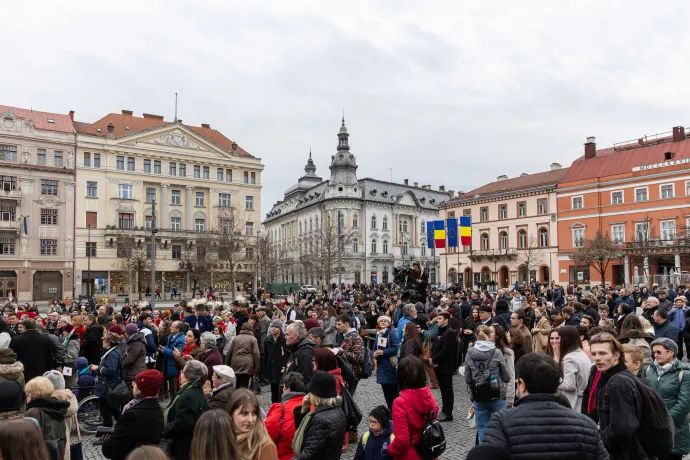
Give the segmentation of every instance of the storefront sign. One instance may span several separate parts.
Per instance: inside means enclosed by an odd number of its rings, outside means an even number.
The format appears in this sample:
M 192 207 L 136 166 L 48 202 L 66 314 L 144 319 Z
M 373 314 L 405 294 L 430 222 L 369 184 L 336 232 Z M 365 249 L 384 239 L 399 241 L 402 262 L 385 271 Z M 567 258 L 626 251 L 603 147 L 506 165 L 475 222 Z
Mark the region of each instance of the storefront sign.
M 690 158 L 683 158 L 685 159 L 672 160 L 641 166 L 633 167 L 632 170 L 633 172 L 642 171 L 667 167 L 685 164 L 690 164 Z

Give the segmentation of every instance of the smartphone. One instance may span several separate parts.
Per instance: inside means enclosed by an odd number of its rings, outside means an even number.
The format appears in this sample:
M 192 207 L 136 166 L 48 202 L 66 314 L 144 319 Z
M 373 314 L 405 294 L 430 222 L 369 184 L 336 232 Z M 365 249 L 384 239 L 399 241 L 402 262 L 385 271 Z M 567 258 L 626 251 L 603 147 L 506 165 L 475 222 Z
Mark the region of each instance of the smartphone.
M 113 434 L 114 432 L 114 427 L 110 427 L 98 426 L 96 432 L 96 436 L 101 436 L 107 434 Z

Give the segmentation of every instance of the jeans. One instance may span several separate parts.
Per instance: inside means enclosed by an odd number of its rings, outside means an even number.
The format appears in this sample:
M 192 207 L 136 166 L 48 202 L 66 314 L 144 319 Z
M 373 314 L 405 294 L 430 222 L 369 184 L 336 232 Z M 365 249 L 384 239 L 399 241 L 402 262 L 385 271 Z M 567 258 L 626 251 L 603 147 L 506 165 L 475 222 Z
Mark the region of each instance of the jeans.
M 452 382 L 453 378 L 453 374 L 436 374 L 441 394 L 442 402 L 442 413 L 449 417 L 453 417 L 454 397 L 453 384 Z
M 483 440 L 484 435 L 492 414 L 504 410 L 507 406 L 506 400 L 499 399 L 499 400 L 481 403 L 479 402 L 474 402 L 473 405 L 478 436 L 478 443 L 481 444 Z
M 381 384 L 381 386 L 386 402 L 387 407 L 392 411 L 393 402 L 399 395 L 398 384 L 396 383 L 394 384 Z

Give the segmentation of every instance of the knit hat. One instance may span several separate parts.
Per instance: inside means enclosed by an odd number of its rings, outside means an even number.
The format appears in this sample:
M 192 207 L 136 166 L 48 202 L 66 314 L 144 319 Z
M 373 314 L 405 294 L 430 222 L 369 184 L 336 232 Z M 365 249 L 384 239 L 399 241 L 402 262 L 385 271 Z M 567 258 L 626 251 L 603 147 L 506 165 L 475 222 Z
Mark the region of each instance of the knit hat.
M 270 327 L 277 327 L 282 329 L 283 327 L 283 321 L 282 321 L 278 319 L 271 320 Z
M 140 372 L 137 376 L 135 380 L 138 390 L 145 396 L 156 396 L 161 389 L 162 388 L 164 379 L 162 373 L 157 370 L 151 369 Z
M 423 312 L 424 310 L 424 305 L 420 302 L 416 302 L 414 306 L 418 313 Z
M 389 424 L 391 420 L 392 416 L 390 411 L 386 405 L 380 405 L 373 408 L 369 414 L 369 416 L 375 419 L 380 423 L 383 428 L 386 428 Z
M 377 323 L 381 323 L 380 322 L 385 320 L 386 321 L 389 323 L 391 323 L 391 319 L 390 317 L 385 315 L 381 315 L 377 320 Z
M 139 330 L 139 329 L 135 323 L 130 323 L 126 325 L 125 330 L 126 335 L 130 336 L 135 334 L 140 331 Z
M 341 308 L 346 309 L 344 308 L 350 309 L 351 307 L 350 303 L 346 302 L 342 302 L 341 307 Z
M 654 340 L 650 345 L 651 349 L 656 345 L 662 346 L 673 352 L 674 356 L 677 356 L 678 352 L 678 346 L 674 340 L 668 338 L 662 337 Z
M 64 378 L 62 374 L 56 370 L 51 370 L 44 373 L 43 376 L 50 380 L 53 385 L 55 390 L 61 390 L 65 389 L 65 382 Z
M 307 391 L 315 396 L 322 398 L 333 398 L 337 397 L 336 384 L 336 379 L 329 373 L 322 371 L 317 371 L 314 375 L 307 386 Z
M 225 365 L 215 365 L 213 368 L 213 372 L 226 383 L 230 383 L 235 381 L 235 373 L 233 369 L 229 366 Z
M 118 334 L 116 335 L 123 336 L 124 334 L 122 328 L 118 325 L 114 325 L 109 328 L 109 332 L 113 334 Z
M 481 305 L 478 309 L 478 311 L 483 312 L 485 312 L 492 313 L 492 309 L 491 306 L 487 305 Z
M 72 332 L 72 331 L 74 328 L 75 327 L 71 324 L 66 324 L 62 329 L 67 332 Z
M 9 412 L 19 411 L 26 402 L 26 395 L 17 381 L 6 381 L 4 382 L 0 382 L 0 420 L 5 419 Z

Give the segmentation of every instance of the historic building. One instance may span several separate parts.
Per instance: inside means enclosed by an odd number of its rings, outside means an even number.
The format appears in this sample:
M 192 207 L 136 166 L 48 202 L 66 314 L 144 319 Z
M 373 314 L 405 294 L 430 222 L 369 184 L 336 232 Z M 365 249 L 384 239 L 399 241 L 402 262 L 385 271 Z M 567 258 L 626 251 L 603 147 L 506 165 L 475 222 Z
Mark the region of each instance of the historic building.
M 368 178 L 358 179 L 356 159 L 349 146 L 348 133 L 343 119 L 338 136 L 337 153 L 332 156 L 329 179 L 324 180 L 316 174 L 316 167 L 310 156 L 304 169 L 305 173 L 295 185 L 286 190 L 283 200 L 274 205 L 263 222 L 264 230 L 274 247 L 277 267 L 270 281 L 278 283 L 296 283 L 323 286 L 341 279 L 342 283 L 365 282 L 392 283 L 393 267 L 415 260 L 419 260 L 429 273 L 431 282 L 437 282 L 438 257 L 426 248 L 426 221 L 438 219 L 440 204 L 449 199 L 449 192 L 431 190 L 431 186 L 399 184 Z
M 602 276 L 592 267 L 575 266 L 569 256 L 587 240 L 593 238 L 598 230 L 620 244 L 621 252 L 610 263 L 605 275 L 605 281 L 612 284 L 690 282 L 690 239 L 687 231 L 690 226 L 690 136 L 683 127 L 674 127 L 671 132 L 616 144 L 612 147 L 597 150 L 594 136 L 588 138 L 584 148 L 584 155 L 572 163 L 563 181 L 559 184 L 557 204 L 560 251 L 559 260 L 559 279 L 561 283 L 599 284 Z
M 145 114 L 141 117 L 134 116 L 132 111 L 124 110 L 119 114 L 111 113 L 93 123 L 74 122 L 77 134 L 77 164 L 79 183 L 76 196 L 79 213 L 76 219 L 77 244 L 76 253 L 76 283 L 78 294 L 87 295 L 90 285 L 95 293 L 128 294 L 130 283 L 134 285 L 133 291 L 160 288 L 166 293 L 176 286 L 179 292 L 189 292 L 192 286 L 184 261 L 187 251 L 193 251 L 198 241 L 209 230 L 216 230 L 222 225 L 231 225 L 252 238 L 259 229 L 259 219 L 262 165 L 260 161 L 210 125 L 192 126 L 183 124 L 181 120 L 165 121 L 163 116 Z M 121 260 L 132 252 L 126 245 L 133 241 L 137 248 L 145 247 L 151 254 L 152 203 L 155 199 L 156 205 L 157 244 L 156 249 L 156 285 L 150 287 L 150 275 L 131 281 L 123 270 Z M 254 270 L 249 247 L 246 259 L 237 265 L 240 281 L 251 283 Z M 204 263 L 203 253 L 193 257 L 195 263 Z M 219 257 L 217 269 L 222 269 L 223 260 Z
M 441 265 L 445 277 L 442 282 L 453 283 L 458 282 L 466 286 L 486 285 L 506 288 L 517 282 L 521 284 L 532 282 L 548 283 L 553 277 L 553 272 L 558 266 L 558 247 L 556 215 L 556 189 L 559 182 L 563 180 L 568 170 L 557 163 L 552 163 L 549 171 L 532 174 L 524 173 L 517 177 L 498 176 L 497 180 L 467 193 L 461 192 L 454 198 L 441 206 L 443 218 L 457 218 L 468 215 L 472 220 L 472 245 L 442 250 Z
M 49 113 L 0 105 L 0 298 L 6 299 L 10 296 L 21 301 L 71 298 L 73 294 L 74 259 L 75 173 L 75 135 L 70 115 Z

